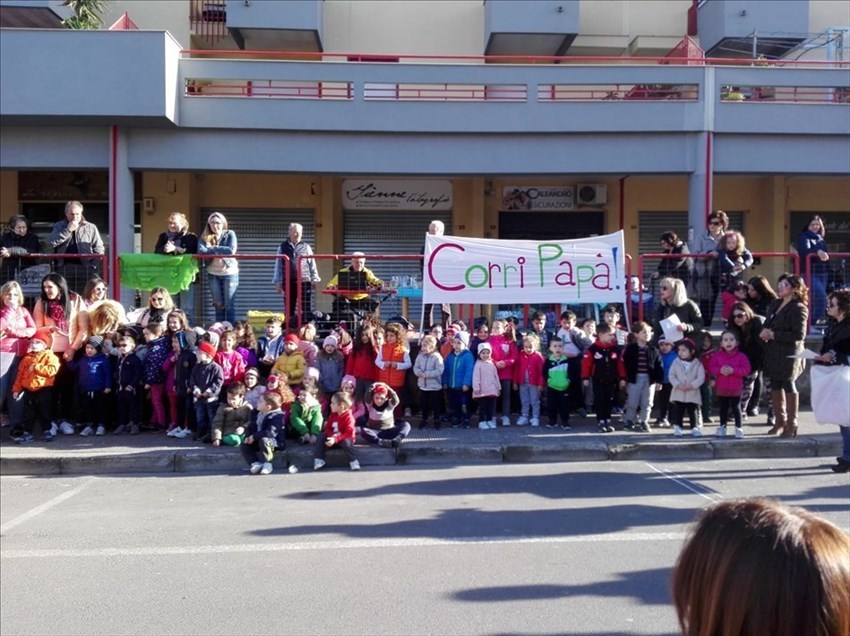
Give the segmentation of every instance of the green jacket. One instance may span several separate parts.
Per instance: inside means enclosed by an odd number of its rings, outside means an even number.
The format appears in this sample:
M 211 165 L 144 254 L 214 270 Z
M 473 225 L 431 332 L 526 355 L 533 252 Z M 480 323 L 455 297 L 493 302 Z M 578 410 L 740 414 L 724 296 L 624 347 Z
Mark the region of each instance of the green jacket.
M 290 419 L 290 425 L 300 437 L 306 434 L 316 435 L 320 433 L 323 425 L 323 418 L 320 405 L 305 406 L 297 401 L 291 406 Z

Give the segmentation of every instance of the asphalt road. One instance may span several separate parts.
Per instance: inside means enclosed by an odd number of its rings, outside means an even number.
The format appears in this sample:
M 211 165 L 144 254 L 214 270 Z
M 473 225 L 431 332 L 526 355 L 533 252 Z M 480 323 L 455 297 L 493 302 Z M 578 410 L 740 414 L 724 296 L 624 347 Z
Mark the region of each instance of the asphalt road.
M 699 462 L 609 462 L 472 466 L 426 470 L 396 467 L 351 472 L 340 470 L 292 475 L 0 478 L 0 634 L 678 634 L 669 594 L 670 571 L 695 512 L 713 501 L 743 496 L 771 496 L 822 514 L 846 530 L 850 529 L 850 478 L 827 471 L 828 462 L 812 458 Z

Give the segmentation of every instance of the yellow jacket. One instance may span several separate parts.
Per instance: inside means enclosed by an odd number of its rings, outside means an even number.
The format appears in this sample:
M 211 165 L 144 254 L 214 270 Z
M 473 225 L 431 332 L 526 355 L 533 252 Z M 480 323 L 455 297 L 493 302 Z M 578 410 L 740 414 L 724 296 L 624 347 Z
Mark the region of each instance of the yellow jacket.
M 285 374 L 287 378 L 287 383 L 291 386 L 300 384 L 307 366 L 305 357 L 301 351 L 299 349 L 291 354 L 283 353 L 277 358 L 269 375 L 283 376 Z

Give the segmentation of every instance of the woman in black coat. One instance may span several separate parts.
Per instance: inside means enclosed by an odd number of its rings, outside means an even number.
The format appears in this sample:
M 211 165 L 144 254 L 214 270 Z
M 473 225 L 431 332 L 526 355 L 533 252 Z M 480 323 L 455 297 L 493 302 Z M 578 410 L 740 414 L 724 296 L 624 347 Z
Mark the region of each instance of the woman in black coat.
M 688 256 L 690 253 L 688 246 L 680 240 L 675 232 L 669 231 L 663 233 L 660 237 L 661 246 L 664 253 L 672 256 L 669 258 L 662 258 L 658 265 L 657 272 L 652 275 L 652 279 L 658 279 L 664 277 L 672 277 L 680 279 L 687 285 L 691 277 L 691 273 L 693 268 L 693 260 Z M 679 258 L 673 258 L 672 255 L 679 255 Z
M 30 225 L 27 217 L 20 215 L 11 216 L 8 224 L 9 230 L 0 237 L 0 259 L 2 259 L 2 280 L 0 284 L 17 279 L 18 272 L 37 263 L 32 259 L 23 258 L 30 254 L 36 254 L 40 252 L 40 242 L 38 236 L 30 231 Z
M 764 367 L 765 373 L 771 384 L 771 398 L 776 419 L 775 424 L 767 434 L 772 435 L 781 431 L 781 437 L 795 437 L 797 432 L 797 416 L 799 404 L 799 396 L 795 382 L 806 366 L 802 358 L 792 357 L 802 354 L 807 331 L 808 309 L 806 305 L 808 290 L 802 278 L 796 275 L 786 273 L 779 277 L 777 289 L 779 298 L 771 304 L 760 337 L 765 344 L 765 356 Z

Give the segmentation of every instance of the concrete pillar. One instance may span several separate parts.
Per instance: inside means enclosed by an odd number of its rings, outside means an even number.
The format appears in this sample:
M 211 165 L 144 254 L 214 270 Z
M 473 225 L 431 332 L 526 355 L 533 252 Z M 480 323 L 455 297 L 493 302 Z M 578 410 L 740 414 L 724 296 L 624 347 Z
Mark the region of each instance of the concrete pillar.
M 704 230 L 706 224 L 706 219 L 713 207 L 713 177 L 712 144 L 713 136 L 711 132 L 699 132 L 694 145 L 695 161 L 695 170 L 689 175 L 688 192 L 688 242 L 693 241 L 694 235 Z
M 119 280 L 118 258 L 121 253 L 132 253 L 134 249 L 134 184 L 133 175 L 128 166 L 128 143 L 126 132 L 118 126 L 112 126 L 110 130 L 109 199 L 110 203 L 109 212 L 110 225 L 108 253 L 110 258 L 109 269 L 109 283 L 123 306 L 128 307 L 133 304 L 133 290 L 121 288 Z

